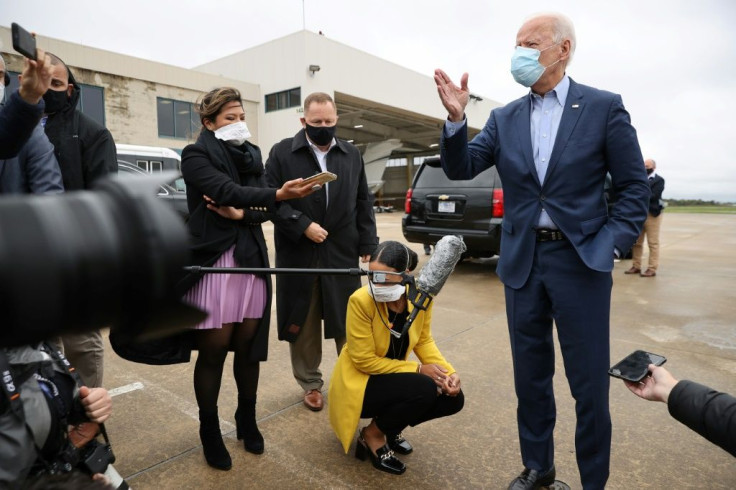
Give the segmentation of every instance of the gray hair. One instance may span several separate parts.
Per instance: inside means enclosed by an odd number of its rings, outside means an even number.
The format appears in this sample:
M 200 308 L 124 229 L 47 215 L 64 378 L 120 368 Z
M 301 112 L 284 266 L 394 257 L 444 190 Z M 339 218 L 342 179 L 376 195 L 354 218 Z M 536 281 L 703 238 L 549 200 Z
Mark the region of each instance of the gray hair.
M 535 14 L 526 19 L 527 21 L 542 17 L 546 17 L 552 19 L 552 28 L 554 32 L 554 36 L 553 38 L 555 43 L 560 43 L 567 39 L 570 40 L 570 53 L 566 65 L 568 65 L 572 60 L 576 46 L 576 39 L 574 26 L 572 21 L 566 16 L 557 12 L 545 12 L 536 14 Z

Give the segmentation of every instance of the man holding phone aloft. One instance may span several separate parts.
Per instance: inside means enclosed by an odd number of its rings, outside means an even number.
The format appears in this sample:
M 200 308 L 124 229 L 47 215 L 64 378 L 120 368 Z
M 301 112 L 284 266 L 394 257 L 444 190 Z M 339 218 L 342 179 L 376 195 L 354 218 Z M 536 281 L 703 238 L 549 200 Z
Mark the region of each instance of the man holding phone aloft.
M 359 256 L 365 263 L 378 243 L 373 206 L 373 197 L 368 188 L 362 158 L 357 148 L 348 142 L 335 138 L 337 114 L 335 103 L 328 94 L 317 92 L 305 97 L 302 128 L 294 137 L 283 140 L 272 147 L 266 166 L 267 179 L 270 187 L 279 187 L 289 180 L 309 177 L 324 170 L 337 175 L 337 180 L 327 183 L 310 196 L 281 205 L 274 218 L 275 230 L 276 266 L 280 268 L 356 268 Z M 322 340 L 321 323 L 324 319 L 324 338 L 334 338 L 338 355 L 345 343 L 345 316 L 349 296 L 361 286 L 360 277 L 330 275 L 318 276 L 287 276 L 277 275 L 277 318 L 279 339 L 289 341 L 293 375 L 304 391 L 304 403 L 312 412 L 323 409 L 321 361 L 322 357 Z
M 553 386 L 554 365 L 553 321 L 556 327 L 569 385 L 576 402 L 577 424 L 575 446 L 582 487 L 586 490 L 603 490 L 609 475 L 611 432 L 609 405 L 609 320 L 614 256 L 631 248 L 644 222 L 649 191 L 636 133 L 619 95 L 578 84 L 565 74 L 575 48 L 574 28 L 570 20 L 559 14 L 542 14 L 529 18 L 518 31 L 510 69 L 515 80 L 532 91 L 519 99 L 493 111 L 481 133 L 468 143 L 464 113 L 469 97 L 466 73 L 457 87 L 442 70 L 436 70 L 435 79 L 440 98 L 449 115 L 441 137 L 442 167 L 451 179 L 470 179 L 494 164 L 504 184 L 504 214 L 498 274 L 504 284 L 517 400 L 517 419 L 524 470 L 508 487 L 515 490 L 534 489 L 552 484 L 555 479 L 553 430 L 557 419 Z M 603 192 L 606 172 L 611 174 L 617 201 L 609 217 Z

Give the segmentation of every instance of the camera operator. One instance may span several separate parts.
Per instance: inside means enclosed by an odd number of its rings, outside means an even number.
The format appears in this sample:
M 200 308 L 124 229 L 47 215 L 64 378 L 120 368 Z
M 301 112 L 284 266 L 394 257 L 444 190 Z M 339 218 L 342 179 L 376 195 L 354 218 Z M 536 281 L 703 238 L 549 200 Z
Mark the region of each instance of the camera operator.
M 0 159 L 15 157 L 30 136 L 43 113 L 45 105 L 42 98 L 50 86 L 52 73 L 50 57 L 42 50 L 37 49 L 37 61 L 25 59 L 21 82 L 19 90 L 11 94 L 7 103 L 0 111 Z
M 674 418 L 732 455 L 736 457 L 736 398 L 728 394 L 716 391 L 706 386 L 687 380 L 678 381 L 663 367 L 658 367 L 652 364 L 648 367 L 650 374 L 638 383 L 624 381 L 625 385 L 636 395 L 646 400 L 663 402 L 667 404 L 669 412 Z
M 103 388 L 90 388 L 79 385 L 79 378 L 61 354 L 44 344 L 35 347 L 30 345 L 13 348 L 0 349 L 0 371 L 2 375 L 2 395 L 0 399 L 0 488 L 20 488 L 27 479 L 42 475 L 51 475 L 70 472 L 75 469 L 86 470 L 90 477 L 106 471 L 108 466 L 114 459 L 110 448 L 99 443 L 95 439 L 102 423 L 108 419 L 112 411 L 112 403 L 109 393 Z

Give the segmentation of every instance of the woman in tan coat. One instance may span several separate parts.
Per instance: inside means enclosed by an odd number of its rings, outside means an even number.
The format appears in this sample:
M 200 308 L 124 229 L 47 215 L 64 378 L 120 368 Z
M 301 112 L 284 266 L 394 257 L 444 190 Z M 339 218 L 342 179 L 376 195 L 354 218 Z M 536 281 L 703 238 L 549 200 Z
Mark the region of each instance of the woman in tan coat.
M 402 436 L 403 429 L 429 420 L 457 413 L 463 408 L 464 397 L 460 387 L 460 379 L 454 368 L 446 361 L 435 344 L 430 328 L 432 305 L 420 312 L 406 333 L 400 336 L 406 321 L 414 309 L 406 294 L 402 273 L 413 270 L 417 264 L 417 255 L 400 242 L 389 241 L 380 243 L 371 256 L 369 268 L 373 273 L 368 285 L 356 291 L 349 299 L 346 327 L 347 342 L 338 359 L 329 388 L 329 412 L 331 425 L 347 453 L 360 418 L 372 418 L 371 423 L 360 431 L 356 447 L 356 457 L 364 460 L 368 455 L 376 469 L 402 475 L 406 467 L 393 453 L 408 454 L 414 449 Z M 406 360 L 412 351 L 420 361 Z

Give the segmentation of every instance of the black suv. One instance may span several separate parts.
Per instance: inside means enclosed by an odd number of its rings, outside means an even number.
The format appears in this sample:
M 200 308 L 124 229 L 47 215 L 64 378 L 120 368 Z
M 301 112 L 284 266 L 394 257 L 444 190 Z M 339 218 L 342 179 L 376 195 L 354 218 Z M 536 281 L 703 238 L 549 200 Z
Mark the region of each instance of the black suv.
M 434 244 L 445 235 L 461 235 L 468 249 L 463 257 L 490 257 L 500 252 L 501 224 L 503 216 L 503 193 L 499 176 L 495 168 L 490 168 L 484 171 L 471 180 L 450 180 L 442 170 L 439 158 L 432 158 L 424 161 L 414 177 L 411 188 L 406 192 L 405 213 L 402 222 L 402 232 L 407 241 L 417 243 Z

